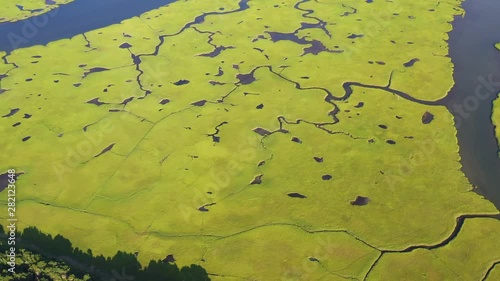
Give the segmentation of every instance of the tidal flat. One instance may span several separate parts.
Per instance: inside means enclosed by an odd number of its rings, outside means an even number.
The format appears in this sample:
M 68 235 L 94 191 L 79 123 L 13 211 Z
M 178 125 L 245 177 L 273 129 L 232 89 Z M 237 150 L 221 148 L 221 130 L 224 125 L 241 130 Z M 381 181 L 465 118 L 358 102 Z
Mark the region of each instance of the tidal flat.
M 136 254 L 141 265 L 171 255 L 179 266 L 201 265 L 213 280 L 458 280 L 481 280 L 498 273 L 500 226 L 498 207 L 477 192 L 463 171 L 454 117 L 442 102 L 454 85 L 453 66 L 447 42 L 454 18 L 465 14 L 460 0 L 392 1 L 225 0 L 217 1 L 188 0 L 178 1 L 112 25 L 41 45 L 0 53 L 0 144 L 4 151 L 0 156 L 0 171 L 15 170 L 22 173 L 18 178 L 17 209 L 20 230 L 35 226 L 46 234 L 65 236 L 76 247 L 111 258 L 118 250 Z M 10 8 L 8 13 L 0 10 L 0 18 L 22 18 Z M 7 192 L 0 192 L 0 202 L 7 204 Z M 0 212 L 0 219 L 7 220 L 7 212 Z M 496 109 L 493 120 L 500 120 Z

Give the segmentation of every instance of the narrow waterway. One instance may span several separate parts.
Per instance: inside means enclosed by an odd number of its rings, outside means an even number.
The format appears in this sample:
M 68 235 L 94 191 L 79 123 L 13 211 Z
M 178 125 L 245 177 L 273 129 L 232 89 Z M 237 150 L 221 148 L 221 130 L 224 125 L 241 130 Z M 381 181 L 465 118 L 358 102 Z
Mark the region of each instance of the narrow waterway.
M 500 91 L 500 52 L 493 46 L 500 41 L 500 0 L 467 0 L 462 4 L 466 12 L 465 17 L 459 16 L 455 18 L 449 40 L 450 54 L 454 67 L 454 78 L 455 84 L 448 96 L 443 102 L 455 117 L 461 160 L 463 171 L 473 185 L 478 186 L 478 192 L 494 203 L 500 210 L 500 159 L 497 153 L 499 149 L 491 120 L 492 108 L 492 102 L 497 96 Z
M 494 133 L 494 128 L 491 121 L 492 102 L 500 91 L 500 52 L 493 46 L 500 41 L 500 0 L 466 0 L 463 5 L 466 12 L 465 17 L 457 16 L 453 23 L 453 29 L 449 34 L 450 56 L 454 65 L 454 76 L 455 84 L 447 98 L 438 102 L 445 105 L 455 117 L 460 154 L 464 172 L 472 184 L 479 187 L 478 191 L 492 201 L 500 210 L 500 159 L 497 153 L 499 149 Z M 44 44 L 64 38 L 70 38 L 79 34 L 110 25 L 160 7 L 176 0 L 75 0 L 48 13 L 17 22 L 0 24 L 0 50 L 9 52 L 15 49 Z M 245 6 L 247 1 L 241 1 Z

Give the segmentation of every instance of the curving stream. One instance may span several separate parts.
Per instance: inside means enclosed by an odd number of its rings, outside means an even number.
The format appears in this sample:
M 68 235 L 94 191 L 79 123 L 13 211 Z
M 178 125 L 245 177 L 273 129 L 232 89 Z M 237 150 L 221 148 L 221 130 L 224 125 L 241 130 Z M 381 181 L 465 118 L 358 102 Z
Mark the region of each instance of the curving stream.
M 500 91 L 500 54 L 493 44 L 500 42 L 500 0 L 467 0 L 462 4 L 466 12 L 465 17 L 457 16 L 453 23 L 453 29 L 449 34 L 450 56 L 454 65 L 454 76 L 455 84 L 447 97 L 437 102 L 429 102 L 429 104 L 444 104 L 455 117 L 460 154 L 462 159 L 463 171 L 473 185 L 478 186 L 478 192 L 493 202 L 500 210 L 500 159 L 497 153 L 499 149 L 491 120 L 492 102 Z M 69 38 L 96 29 L 110 25 L 160 7 L 176 0 L 77 0 L 45 14 L 13 23 L 0 23 L 0 50 L 9 52 L 16 49 L 38 45 L 65 38 Z M 239 9 L 247 9 L 247 0 L 241 0 Z M 190 25 L 203 21 L 205 14 L 194 20 Z

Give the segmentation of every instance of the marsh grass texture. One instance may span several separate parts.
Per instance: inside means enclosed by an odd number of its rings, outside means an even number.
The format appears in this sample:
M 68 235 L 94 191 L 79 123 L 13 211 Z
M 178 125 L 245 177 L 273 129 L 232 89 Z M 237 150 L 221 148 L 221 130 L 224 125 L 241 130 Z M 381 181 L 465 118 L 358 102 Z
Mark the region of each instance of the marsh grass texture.
M 494 102 L 493 106 L 493 110 L 492 121 L 495 127 L 496 137 L 500 147 L 500 97 L 498 97 Z M 499 157 L 500 155 L 500 150 L 499 152 Z
M 492 121 L 495 127 L 495 129 L 496 137 L 500 148 L 500 95 L 493 103 L 493 110 L 492 117 Z M 500 51 L 500 43 L 498 43 L 494 46 Z M 500 149 L 498 152 L 500 158 Z
M 13 22 L 21 20 L 42 14 L 56 8 L 60 5 L 69 3 L 74 0 L 51 0 L 47 1 L 43 0 L 3 0 L 0 9 L 0 23 L 5 22 Z
M 435 245 L 451 236 L 460 215 L 495 215 L 499 210 L 475 192 L 461 170 L 453 116 L 443 107 L 432 103 L 445 96 L 453 84 L 451 62 L 445 41 L 454 15 L 463 13 L 458 1 L 381 1 L 348 3 L 336 1 L 248 1 L 249 9 L 241 9 L 237 1 L 181 1 L 108 27 L 71 38 L 3 54 L 0 105 L 1 116 L 19 107 L 17 114 L 0 119 L 1 144 L 5 151 L 0 158 L 0 168 L 24 171 L 18 182 L 18 212 L 20 228 L 35 226 L 46 233 L 64 235 L 78 247 L 109 256 L 120 250 L 140 253 L 138 259 L 144 263 L 173 253 L 178 265 L 201 264 L 215 280 L 255 279 L 260 280 L 341 280 L 348 278 L 378 280 L 390 273 L 411 280 L 421 280 L 413 272 L 456 278 L 454 273 L 479 279 L 488 269 L 492 260 L 499 260 L 497 221 L 493 218 L 470 218 L 451 242 L 432 252 L 422 247 L 409 252 L 402 251 L 413 245 Z M 350 204 L 359 195 L 370 199 L 364 207 Z M 435 118 L 428 124 L 422 123 L 422 116 L 429 111 Z M 475 240 L 483 229 L 489 233 L 487 239 Z M 473 268 L 468 266 L 468 255 L 475 255 Z M 395 264 L 410 262 L 414 271 Z M 300 193 L 306 198 L 291 198 L 289 193 Z M 192 20 L 205 13 L 204 21 Z M 257 127 L 270 133 L 256 134 Z M 257 176 L 261 181 L 251 184 Z

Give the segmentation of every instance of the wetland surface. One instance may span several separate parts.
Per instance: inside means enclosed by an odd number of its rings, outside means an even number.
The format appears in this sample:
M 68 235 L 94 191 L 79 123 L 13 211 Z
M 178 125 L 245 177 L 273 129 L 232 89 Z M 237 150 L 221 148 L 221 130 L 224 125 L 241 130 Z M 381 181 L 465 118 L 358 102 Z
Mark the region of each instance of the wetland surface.
M 492 118 L 492 101 L 498 96 L 500 76 L 499 43 L 500 4 L 493 0 L 471 1 L 371 1 L 351 3 L 334 0 L 312 1 L 131 1 L 90 1 L 76 0 L 46 14 L 47 23 L 13 45 L 10 34 L 20 34 L 34 18 L 0 24 L 0 124 L 1 144 L 7 154 L 0 158 L 1 171 L 14 168 L 18 173 L 20 228 L 34 226 L 47 233 L 68 237 L 77 247 L 110 257 L 119 250 L 134 253 L 142 264 L 161 258 L 181 265 L 200 264 L 213 280 L 257 279 L 262 280 L 416 280 L 425 273 L 432 280 L 491 280 L 498 274 L 499 252 L 500 163 Z

